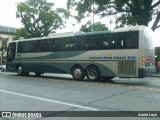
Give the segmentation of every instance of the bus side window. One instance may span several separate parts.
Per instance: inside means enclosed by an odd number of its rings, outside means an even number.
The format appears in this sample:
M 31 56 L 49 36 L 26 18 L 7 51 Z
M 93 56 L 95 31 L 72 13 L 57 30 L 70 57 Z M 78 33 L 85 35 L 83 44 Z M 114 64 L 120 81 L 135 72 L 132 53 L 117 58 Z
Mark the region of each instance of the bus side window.
M 38 51 L 43 52 L 44 48 L 44 44 L 42 40 L 40 40 L 39 43 L 39 47 Z
M 50 50 L 54 51 L 56 47 L 55 40 L 52 40 L 51 46 L 52 45 L 51 47 L 53 48 Z
M 103 36 L 102 47 L 104 49 L 110 49 L 112 46 L 112 42 L 110 37 L 112 37 L 108 34 Z
M 26 52 L 25 53 L 30 51 L 30 46 L 29 42 L 22 42 L 23 44 L 23 49 L 24 51 L 22 52 Z
M 122 38 L 121 43 L 121 47 L 124 47 L 124 40 Z
M 39 39 L 38 41 L 34 41 L 33 44 L 34 48 L 34 52 L 40 52 L 39 43 Z
M 85 36 L 80 36 L 80 42 L 81 40 L 80 47 L 81 50 L 86 50 L 87 48 L 87 44 L 86 46 L 87 42 L 87 37 Z
M 28 53 L 29 52 L 35 52 L 35 47 L 37 46 L 35 46 L 37 41 L 30 41 L 29 43 L 28 41 L 29 47 Z
M 109 44 L 108 41 L 103 41 L 103 48 L 108 48 Z
M 47 52 L 51 52 L 55 50 L 55 40 L 53 39 L 48 39 L 47 41 L 46 39 Z
M 98 36 L 94 35 L 92 37 L 92 35 L 88 37 L 86 44 L 86 48 L 90 50 L 96 50 L 103 49 L 103 45 L 102 47 L 103 43 L 102 45 L 103 37 L 102 36 Z
M 123 32 L 119 33 L 113 33 L 112 35 L 111 44 L 113 49 L 121 49 L 125 48 L 125 45 L 126 41 L 125 43 L 126 39 L 126 33 L 121 33 Z
M 75 37 L 73 38 L 75 45 L 75 50 L 80 50 L 81 48 L 81 37 Z
M 126 39 L 126 34 L 122 33 L 124 34 L 119 35 L 119 47 L 120 49 L 124 49 L 125 48 L 124 43 L 124 42 Z
M 131 31 L 133 32 L 125 32 L 122 34 L 123 42 L 122 41 L 121 39 L 121 45 L 123 43 L 123 48 L 125 49 L 129 49 L 138 48 L 138 37 L 137 32 Z
M 96 47 L 96 45 L 95 40 L 91 41 L 93 40 L 88 40 L 87 43 L 86 47 L 88 48 L 86 49 L 95 49 Z
M 60 40 L 60 38 L 56 38 L 56 40 L 55 38 L 53 43 L 55 43 L 51 46 L 53 47 L 55 51 L 59 51 L 63 49 L 60 48 L 62 48 L 62 44 L 63 42 L 64 41 Z M 55 45 L 54 46 L 54 44 L 55 44 Z
M 112 33 L 111 42 L 111 49 L 116 49 L 117 47 L 117 39 L 118 35 L 117 37 L 118 34 L 116 33 Z
M 22 49 L 23 51 L 22 46 L 22 42 L 18 42 L 18 53 L 22 53 Z
M 75 50 L 75 43 L 74 39 L 69 37 L 70 38 L 65 38 L 62 40 L 61 41 L 61 50 L 67 50 L 65 51 L 71 50 Z

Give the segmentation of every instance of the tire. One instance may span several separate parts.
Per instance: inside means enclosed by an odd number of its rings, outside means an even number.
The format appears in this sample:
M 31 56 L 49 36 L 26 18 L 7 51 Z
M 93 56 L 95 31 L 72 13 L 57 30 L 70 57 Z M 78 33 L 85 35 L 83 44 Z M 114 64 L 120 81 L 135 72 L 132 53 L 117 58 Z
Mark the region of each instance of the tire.
M 4 72 L 4 68 L 0 68 L 1 72 Z
M 20 64 L 17 68 L 17 75 L 20 76 L 24 75 L 23 68 Z
M 83 67 L 79 66 L 74 66 L 72 69 L 72 75 L 75 81 L 76 80 L 84 80 L 85 75 L 85 71 L 84 71 Z
M 101 80 L 100 73 L 99 69 L 95 66 L 89 66 L 86 71 L 86 76 L 89 81 L 100 81 Z

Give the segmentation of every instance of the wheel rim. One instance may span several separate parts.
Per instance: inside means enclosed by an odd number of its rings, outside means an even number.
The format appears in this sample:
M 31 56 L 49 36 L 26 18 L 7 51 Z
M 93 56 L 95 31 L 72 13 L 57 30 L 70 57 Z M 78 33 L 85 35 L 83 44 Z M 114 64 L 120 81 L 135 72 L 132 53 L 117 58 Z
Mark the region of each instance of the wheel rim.
M 75 77 L 76 78 L 80 78 L 82 75 L 82 73 L 81 69 L 77 68 L 75 69 L 74 69 L 73 73 Z
M 88 72 L 88 77 L 91 79 L 96 79 L 97 75 L 97 71 L 94 69 L 89 69 Z
M 22 67 L 18 67 L 17 71 L 18 75 L 22 75 Z

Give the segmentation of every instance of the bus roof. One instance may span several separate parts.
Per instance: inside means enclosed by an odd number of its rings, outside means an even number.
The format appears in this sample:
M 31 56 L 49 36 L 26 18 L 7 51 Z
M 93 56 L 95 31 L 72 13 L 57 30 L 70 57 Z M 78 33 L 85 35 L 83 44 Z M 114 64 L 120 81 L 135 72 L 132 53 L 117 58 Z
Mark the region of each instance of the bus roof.
M 46 39 L 59 38 L 65 37 L 80 36 L 95 35 L 110 33 L 120 32 L 129 31 L 136 31 L 144 29 L 149 29 L 145 26 L 132 26 L 128 27 L 125 27 L 117 28 L 111 31 L 110 30 L 104 31 L 89 32 L 73 32 L 59 33 L 52 34 L 49 36 L 45 37 L 41 37 L 26 39 L 20 39 L 12 42 L 15 42 L 20 41 L 18 42 L 25 41 L 40 40 Z
M 33 38 L 25 39 L 21 39 L 13 41 L 14 42 L 20 41 L 19 42 L 25 41 L 40 40 L 46 39 L 59 38 L 67 37 L 78 36 L 94 35 L 102 34 L 111 33 L 111 31 L 100 31 L 96 32 L 74 32 L 60 33 L 56 33 L 46 37 L 41 37 Z
M 140 26 L 133 26 L 125 27 L 117 28 L 113 30 L 111 31 L 113 32 L 117 32 L 130 31 L 138 31 L 144 29 L 148 29 L 148 27 L 142 25 Z

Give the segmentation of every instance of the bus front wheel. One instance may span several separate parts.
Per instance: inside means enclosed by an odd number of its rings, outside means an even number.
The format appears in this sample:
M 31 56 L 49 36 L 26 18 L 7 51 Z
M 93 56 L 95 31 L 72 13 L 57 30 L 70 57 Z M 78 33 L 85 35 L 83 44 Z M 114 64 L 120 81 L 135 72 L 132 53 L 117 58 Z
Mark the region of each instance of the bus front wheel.
M 99 81 L 101 79 L 100 74 L 100 73 L 99 69 L 95 66 L 89 66 L 86 71 L 86 76 L 89 81 Z
M 17 75 L 22 76 L 23 74 L 23 69 L 21 65 L 20 64 L 17 68 Z
M 85 73 L 83 67 L 82 67 L 78 65 L 76 67 L 75 65 L 72 69 L 72 75 L 75 80 L 83 80 L 85 76 Z

